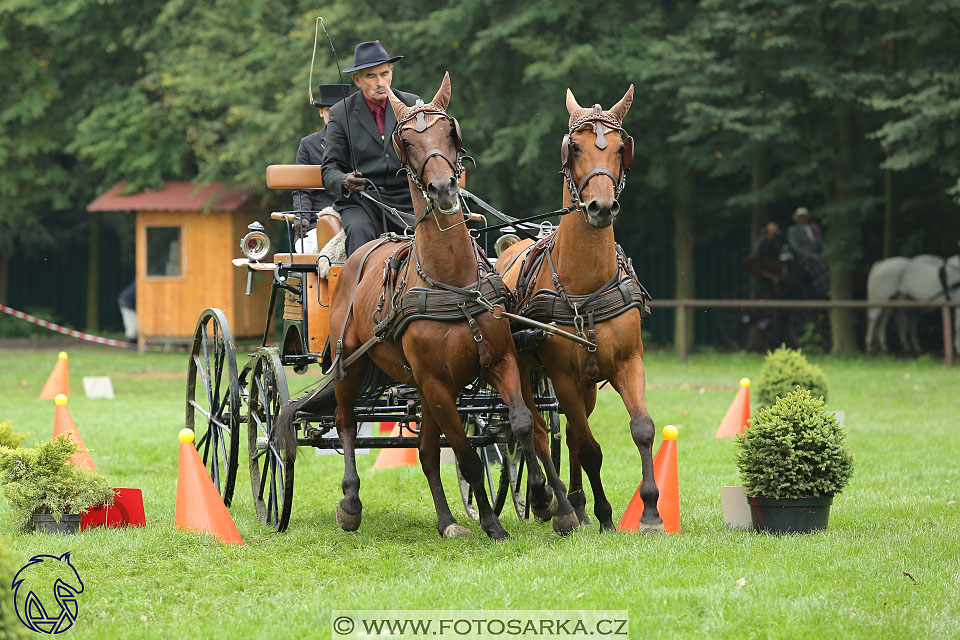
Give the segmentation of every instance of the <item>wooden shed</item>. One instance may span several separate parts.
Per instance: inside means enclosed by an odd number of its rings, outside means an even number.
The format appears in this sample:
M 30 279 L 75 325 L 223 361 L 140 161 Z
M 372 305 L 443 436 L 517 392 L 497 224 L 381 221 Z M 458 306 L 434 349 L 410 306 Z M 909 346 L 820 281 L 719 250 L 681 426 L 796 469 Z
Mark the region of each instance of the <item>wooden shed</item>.
M 267 227 L 266 216 L 251 207 L 248 195 L 219 183 L 201 186 L 188 182 L 168 182 L 160 190 L 120 195 L 125 185 L 121 181 L 87 206 L 88 212 L 119 211 L 136 212 L 136 263 L 138 341 L 141 349 L 149 342 L 187 342 L 193 336 L 198 318 L 205 308 L 214 307 L 223 309 L 235 338 L 261 336 L 264 328 L 266 310 L 269 300 L 269 274 L 255 272 L 250 296 L 245 295 L 248 270 L 235 267 L 230 260 L 240 256 L 240 240 L 247 232 L 247 225 L 258 220 Z

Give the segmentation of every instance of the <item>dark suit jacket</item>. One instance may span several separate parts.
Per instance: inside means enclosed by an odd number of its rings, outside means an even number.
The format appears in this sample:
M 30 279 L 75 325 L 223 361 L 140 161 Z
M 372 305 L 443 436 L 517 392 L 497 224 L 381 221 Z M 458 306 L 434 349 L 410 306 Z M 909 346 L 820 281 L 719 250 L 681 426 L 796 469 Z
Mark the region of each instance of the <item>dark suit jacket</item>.
M 301 139 L 296 156 L 296 164 L 321 165 L 323 161 L 327 129 L 326 127 L 320 131 L 312 133 Z M 335 197 L 324 189 L 312 189 L 310 190 L 294 190 L 293 195 L 293 211 L 303 211 L 318 212 L 333 204 Z M 316 221 L 316 214 L 309 216 L 313 225 Z
M 358 91 L 332 107 L 330 113 L 330 120 L 325 129 L 326 133 L 323 167 L 323 180 L 326 190 L 338 197 L 337 205 L 355 201 L 356 197 L 349 200 L 344 198 L 341 189 L 343 176 L 353 170 L 346 129 L 349 116 L 350 138 L 354 148 L 358 171 L 377 186 L 384 201 L 410 200 L 408 182 L 405 174 L 398 175 L 400 162 L 393 148 L 391 135 L 397 121 L 391 105 L 387 104 L 385 115 L 385 132 L 382 138 L 362 94 Z M 393 89 L 396 96 L 406 105 L 412 106 L 419 96 Z

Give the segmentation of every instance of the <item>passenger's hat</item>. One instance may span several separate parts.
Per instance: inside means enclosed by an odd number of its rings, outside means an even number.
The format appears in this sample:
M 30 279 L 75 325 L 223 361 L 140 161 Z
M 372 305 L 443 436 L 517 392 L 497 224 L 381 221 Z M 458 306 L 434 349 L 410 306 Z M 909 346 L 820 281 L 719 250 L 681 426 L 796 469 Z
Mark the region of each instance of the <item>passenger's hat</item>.
M 317 86 L 317 91 L 314 97 L 313 106 L 320 107 L 330 107 L 349 96 L 354 86 L 346 84 L 321 84 Z
M 404 57 L 402 56 L 391 56 L 384 48 L 379 40 L 359 43 L 355 48 L 354 66 L 343 69 L 344 72 L 352 72 L 386 63 L 392 63 Z
M 801 206 L 796 209 L 793 214 L 792 217 L 794 221 L 797 221 L 800 217 L 805 216 L 809 218 L 809 212 L 807 208 Z

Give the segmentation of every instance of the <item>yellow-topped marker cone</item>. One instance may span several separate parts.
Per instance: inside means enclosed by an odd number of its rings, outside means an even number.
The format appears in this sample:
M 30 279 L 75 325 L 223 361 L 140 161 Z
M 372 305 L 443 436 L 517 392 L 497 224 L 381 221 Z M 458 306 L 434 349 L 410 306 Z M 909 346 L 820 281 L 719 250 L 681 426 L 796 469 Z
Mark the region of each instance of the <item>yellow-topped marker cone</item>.
M 678 434 L 678 428 L 672 425 L 666 425 L 662 431 L 663 440 L 653 460 L 654 477 L 659 493 L 657 504 L 657 510 L 663 522 L 663 532 L 680 534 L 680 519 L 676 441 Z M 639 486 L 617 526 L 619 531 L 637 532 L 644 506 L 640 492 Z
M 735 435 L 744 433 L 744 430 L 748 425 L 750 414 L 750 393 L 749 395 L 750 382 L 749 378 L 743 377 L 740 381 L 740 387 L 733 401 L 727 411 L 715 435 L 716 438 L 731 437 Z
M 59 393 L 69 397 L 68 356 L 66 352 L 59 352 L 57 362 L 40 393 L 40 399 L 54 399 Z
M 97 470 L 88 449 L 77 428 L 67 407 L 68 397 L 63 394 L 58 394 L 55 398 L 55 420 L 53 434 L 54 439 L 61 435 L 66 435 L 77 444 L 77 452 L 71 457 L 71 464 L 78 468 L 93 471 Z
M 175 511 L 175 525 L 181 529 L 213 535 L 228 544 L 244 544 L 241 537 L 209 474 L 203 464 L 193 443 L 194 431 L 185 427 L 179 433 L 180 450 Z

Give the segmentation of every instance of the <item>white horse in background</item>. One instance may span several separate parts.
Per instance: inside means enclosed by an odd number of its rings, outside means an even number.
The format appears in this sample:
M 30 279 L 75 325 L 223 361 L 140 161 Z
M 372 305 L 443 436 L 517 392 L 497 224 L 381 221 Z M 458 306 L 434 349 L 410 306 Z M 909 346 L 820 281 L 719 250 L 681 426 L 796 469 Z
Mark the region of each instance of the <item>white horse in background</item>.
M 960 255 L 945 259 L 929 254 L 922 254 L 912 258 L 894 257 L 876 262 L 871 268 L 867 284 L 867 299 L 881 301 L 896 299 L 905 299 L 934 302 L 944 300 L 948 295 L 951 300 L 960 298 Z M 866 349 L 868 353 L 872 351 L 875 342 L 879 341 L 882 352 L 887 354 L 886 328 L 892 314 L 896 317 L 900 342 L 904 349 L 920 353 L 921 349 L 917 335 L 917 326 L 921 314 L 912 310 L 894 310 L 872 306 L 867 313 Z M 954 308 L 954 349 L 960 355 L 960 308 Z

